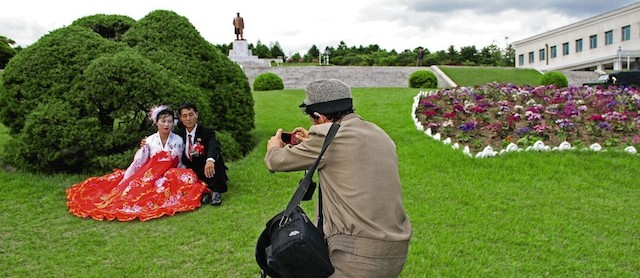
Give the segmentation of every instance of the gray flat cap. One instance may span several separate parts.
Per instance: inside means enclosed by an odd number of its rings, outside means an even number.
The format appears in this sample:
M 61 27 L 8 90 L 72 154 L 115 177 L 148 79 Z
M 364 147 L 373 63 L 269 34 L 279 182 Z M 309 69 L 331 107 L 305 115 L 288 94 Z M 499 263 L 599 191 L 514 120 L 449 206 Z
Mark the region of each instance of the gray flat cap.
M 350 110 L 352 109 L 352 96 L 350 88 L 343 82 L 337 79 L 324 79 L 311 82 L 305 87 L 306 98 L 300 106 L 301 107 L 306 107 L 308 110 L 325 114 L 340 112 Z

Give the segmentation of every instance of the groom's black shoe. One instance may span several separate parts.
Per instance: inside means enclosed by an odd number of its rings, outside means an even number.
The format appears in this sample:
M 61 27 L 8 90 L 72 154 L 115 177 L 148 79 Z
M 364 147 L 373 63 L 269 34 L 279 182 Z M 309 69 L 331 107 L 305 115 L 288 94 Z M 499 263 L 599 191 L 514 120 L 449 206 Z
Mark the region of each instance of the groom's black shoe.
M 207 193 L 202 196 L 201 200 L 201 204 L 210 204 L 212 199 L 212 193 L 210 192 L 211 193 Z
M 221 194 L 218 192 L 212 192 L 211 195 L 211 204 L 215 206 L 221 205 L 222 201 L 221 198 Z

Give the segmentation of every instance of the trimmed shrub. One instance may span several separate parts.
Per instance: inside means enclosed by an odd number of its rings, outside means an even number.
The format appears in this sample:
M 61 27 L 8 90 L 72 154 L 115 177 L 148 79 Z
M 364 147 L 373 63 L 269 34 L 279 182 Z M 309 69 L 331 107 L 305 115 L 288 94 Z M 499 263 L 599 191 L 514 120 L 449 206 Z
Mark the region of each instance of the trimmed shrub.
M 198 105 L 200 123 L 232 137 L 241 155 L 249 152 L 255 145 L 256 140 L 251 140 L 254 123 L 253 99 L 247 78 L 239 67 L 202 38 L 187 19 L 170 11 L 156 10 L 137 22 L 122 16 L 97 15 L 79 19 L 69 26 L 53 31 L 17 54 L 9 63 L 3 74 L 3 82 L 0 91 L 0 119 L 12 136 L 6 146 L 5 163 L 29 170 L 51 172 L 107 171 L 128 166 L 141 139 L 155 131 L 155 127 L 146 118 L 147 110 L 154 105 L 166 104 L 175 108 L 187 100 Z
M 221 132 L 216 132 L 216 138 L 220 144 L 223 154 L 224 159 L 227 161 L 234 161 L 242 158 L 242 154 L 240 146 L 238 143 L 230 133 L 223 131 Z
M 283 80 L 275 73 L 268 72 L 264 73 L 258 75 L 254 80 L 253 87 L 255 91 L 262 91 L 279 90 L 283 90 L 284 88 Z
M 436 75 L 432 72 L 427 70 L 419 70 L 412 73 L 409 78 L 409 88 L 437 88 L 437 79 Z
M 551 71 L 551 72 L 544 73 L 539 79 L 539 83 L 542 85 L 549 85 L 554 84 L 558 87 L 567 87 L 568 85 L 568 80 L 564 74 L 560 72 L 555 71 Z
M 104 39 L 97 34 L 85 28 L 76 26 L 69 26 L 54 31 L 46 35 L 33 44 L 19 52 L 9 63 L 4 71 L 3 80 L 4 89 L 0 97 L 0 119 L 5 126 L 9 128 L 11 134 L 19 134 L 24 126 L 25 118 L 40 104 L 59 99 L 71 100 L 83 93 L 73 91 L 73 85 L 82 74 L 84 69 L 95 59 L 102 55 L 111 55 L 125 48 L 125 45 Z
M 103 38 L 115 41 L 120 41 L 122 37 L 136 22 L 135 20 L 127 16 L 117 15 L 106 16 L 102 15 L 94 15 L 81 18 L 73 22 L 72 25 L 81 26 L 90 29 L 94 32 L 102 36 Z
M 136 23 L 124 36 L 123 41 L 140 52 L 144 56 L 167 69 L 173 80 L 178 81 L 185 86 L 197 90 L 198 97 L 194 99 L 182 98 L 193 102 L 198 106 L 200 122 L 218 131 L 228 131 L 239 142 L 243 154 L 247 154 L 255 145 L 251 139 L 254 122 L 253 98 L 248 80 L 241 68 L 202 37 L 186 18 L 169 11 L 158 10 L 151 13 Z

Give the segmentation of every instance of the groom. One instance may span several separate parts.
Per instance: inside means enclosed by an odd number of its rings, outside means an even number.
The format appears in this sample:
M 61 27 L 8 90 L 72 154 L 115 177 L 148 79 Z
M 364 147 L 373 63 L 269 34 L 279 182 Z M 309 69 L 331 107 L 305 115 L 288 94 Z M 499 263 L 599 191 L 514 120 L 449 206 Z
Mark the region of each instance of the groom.
M 182 162 L 187 168 L 191 168 L 197 175 L 199 179 L 203 180 L 212 192 L 202 197 L 203 204 L 211 204 L 217 206 L 222 203 L 221 194 L 227 191 L 227 176 L 226 172 L 227 168 L 224 163 L 220 146 L 216 139 L 214 130 L 198 124 L 198 111 L 196 105 L 192 103 L 184 103 L 177 110 L 181 125 L 177 125 L 185 128 L 177 133 L 183 138 L 185 144 L 185 151 L 182 156 Z

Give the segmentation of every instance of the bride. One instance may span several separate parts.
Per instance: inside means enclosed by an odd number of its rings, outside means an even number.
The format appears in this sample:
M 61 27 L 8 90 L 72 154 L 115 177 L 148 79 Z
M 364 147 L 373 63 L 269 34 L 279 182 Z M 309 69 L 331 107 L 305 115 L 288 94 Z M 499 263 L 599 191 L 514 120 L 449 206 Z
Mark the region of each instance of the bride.
M 160 217 L 164 215 L 173 215 L 177 212 L 193 210 L 201 205 L 200 200 L 202 195 L 209 192 L 206 184 L 198 179 L 195 173 L 190 169 L 186 169 L 180 160 L 184 149 L 184 142 L 180 136 L 171 132 L 174 125 L 174 112 L 169 107 L 162 105 L 151 109 L 149 114 L 150 118 L 157 127 L 158 132 L 147 137 L 144 144 L 136 153 L 133 161 L 126 171 L 118 169 L 112 173 L 98 177 L 92 177 L 80 183 L 74 185 L 66 190 L 67 206 L 72 214 L 81 217 L 91 217 L 96 220 L 110 220 L 129 221 L 138 218 L 142 221 Z

